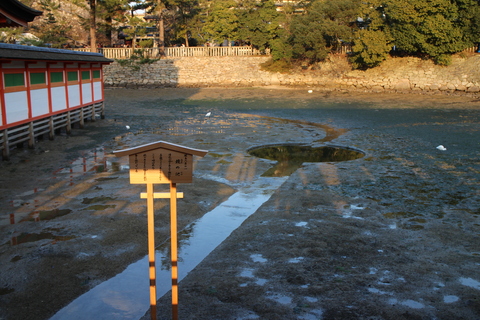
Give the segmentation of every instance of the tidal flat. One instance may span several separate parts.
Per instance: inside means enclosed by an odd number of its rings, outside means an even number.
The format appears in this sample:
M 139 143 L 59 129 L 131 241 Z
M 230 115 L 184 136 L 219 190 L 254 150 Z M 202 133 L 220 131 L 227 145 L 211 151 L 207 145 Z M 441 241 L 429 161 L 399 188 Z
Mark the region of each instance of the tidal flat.
M 220 207 L 227 217 L 235 214 L 242 204 L 224 205 L 237 194 L 267 195 L 265 202 L 248 214 L 240 226 L 234 230 L 183 278 L 179 285 L 179 316 L 185 319 L 479 319 L 480 312 L 480 100 L 474 96 L 325 92 L 312 88 L 173 88 L 144 90 L 110 89 L 105 90 L 106 119 L 87 123 L 84 129 L 75 128 L 70 136 L 61 133 L 52 141 L 42 141 L 32 150 L 26 148 L 13 150 L 11 160 L 0 163 L 1 196 L 0 225 L 0 319 L 49 319 L 77 298 L 117 275 L 147 255 L 146 202 L 139 197 L 145 186 L 129 184 L 127 160 L 114 156 L 113 151 L 161 140 L 210 151 L 205 157 L 195 159 L 193 184 L 178 185 L 185 198 L 178 200 L 179 229 L 182 233 L 180 251 L 186 251 L 194 238 L 196 221 Z M 363 156 L 347 161 L 310 162 L 308 157 L 289 166 L 263 156 L 258 158 L 247 152 L 260 146 L 302 146 L 304 150 L 328 147 L 361 152 Z M 160 251 L 169 238 L 169 201 L 155 200 L 156 242 Z M 112 308 L 117 319 L 150 319 L 148 307 L 138 316 L 128 316 L 135 307 L 113 294 L 98 309 Z M 158 319 L 171 319 L 169 292 L 158 300 Z M 265 178 L 265 172 L 277 172 L 286 168 L 285 175 Z M 168 270 L 168 260 L 159 265 Z

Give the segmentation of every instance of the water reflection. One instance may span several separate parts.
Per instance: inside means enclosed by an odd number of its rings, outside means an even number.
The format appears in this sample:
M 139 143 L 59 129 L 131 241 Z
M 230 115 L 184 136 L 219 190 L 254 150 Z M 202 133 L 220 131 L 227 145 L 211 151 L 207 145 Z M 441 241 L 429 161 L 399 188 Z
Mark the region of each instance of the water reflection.
M 178 260 L 179 274 L 178 281 L 182 279 L 192 270 L 212 251 L 221 243 L 267 200 L 280 185 L 284 182 L 287 178 L 259 178 L 235 194 L 180 232 L 179 237 L 179 255 Z M 149 307 L 149 295 L 148 256 L 130 265 L 121 273 L 97 286 L 73 301 L 54 315 L 50 320 L 63 319 L 137 319 L 143 316 Z M 161 268 L 157 268 L 157 298 L 161 297 L 169 291 L 171 280 L 169 250 L 169 242 L 156 249 L 156 261 L 162 261 Z
M 35 211 L 31 213 L 25 218 L 19 221 L 21 222 L 30 221 L 34 221 L 39 222 L 37 221 L 51 220 L 68 214 L 72 212 L 72 210 L 70 209 L 55 209 L 53 210 Z
M 42 232 L 40 233 L 22 233 L 17 236 L 13 236 L 10 241 L 10 244 L 14 246 L 18 245 L 23 243 L 34 242 L 47 239 L 55 241 L 65 241 L 70 240 L 75 238 L 75 236 L 64 236 L 56 235 L 50 232 Z
M 89 174 L 97 174 L 102 175 L 94 181 L 106 181 L 115 179 L 119 176 L 105 176 L 105 174 L 112 174 L 121 171 L 128 170 L 128 165 L 117 161 L 109 161 L 115 158 L 102 147 L 98 147 L 82 154 L 82 156 L 70 162 L 69 166 L 57 169 L 52 174 L 48 179 L 52 179 L 59 182 L 47 189 L 36 188 L 17 195 L 17 198 L 8 202 L 10 209 L 15 212 L 8 213 L 8 219 L 0 219 L 0 225 L 13 224 L 29 221 L 37 221 L 49 220 L 69 214 L 73 210 L 67 209 L 54 209 L 48 211 L 49 207 L 58 207 L 58 203 L 51 203 L 49 193 L 56 188 L 62 187 L 66 183 L 70 188 L 79 183 L 77 178 Z M 88 204 L 100 201 L 115 200 L 115 198 L 103 197 L 98 197 L 94 199 L 84 198 L 83 204 Z M 104 210 L 112 206 L 99 208 L 91 208 L 88 210 Z M 38 210 L 44 208 L 48 210 Z M 76 186 L 79 187 L 82 183 Z M 29 197 L 34 196 L 34 198 Z
M 331 146 L 326 146 L 314 148 L 310 146 L 298 145 L 273 145 L 271 146 L 266 146 L 258 147 L 248 150 L 248 153 L 253 156 L 265 159 L 279 161 L 276 165 L 265 172 L 261 176 L 270 177 L 275 177 L 288 176 L 297 170 L 305 162 L 338 162 L 358 159 L 363 157 L 365 153 L 349 148 Z

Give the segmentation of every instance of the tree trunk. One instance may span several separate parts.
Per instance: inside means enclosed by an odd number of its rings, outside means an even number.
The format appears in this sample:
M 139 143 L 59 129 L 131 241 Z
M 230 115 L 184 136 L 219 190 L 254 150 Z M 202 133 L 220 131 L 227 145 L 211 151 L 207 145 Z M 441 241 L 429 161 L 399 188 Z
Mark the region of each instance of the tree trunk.
M 159 12 L 158 28 L 159 32 L 159 53 L 161 57 L 164 56 L 165 56 L 165 51 L 164 26 L 163 13 Z
M 185 35 L 185 43 L 186 47 L 189 47 L 188 33 L 186 30 Z
M 105 18 L 105 21 L 107 25 L 106 32 L 106 36 L 108 40 L 109 45 L 113 47 L 114 43 L 113 42 L 113 35 L 112 37 L 113 31 L 113 20 L 111 16 L 109 16 Z
M 90 51 L 93 52 L 97 52 L 96 43 L 96 0 L 89 0 L 90 8 Z

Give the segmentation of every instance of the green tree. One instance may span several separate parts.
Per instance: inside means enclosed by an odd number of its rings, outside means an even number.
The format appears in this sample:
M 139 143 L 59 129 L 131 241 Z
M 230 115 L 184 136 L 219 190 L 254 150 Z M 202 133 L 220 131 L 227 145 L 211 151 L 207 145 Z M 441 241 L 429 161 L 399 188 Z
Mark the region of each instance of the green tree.
M 142 37 L 146 35 L 147 33 L 147 28 L 152 26 L 152 23 L 148 22 L 137 16 L 130 16 L 127 23 L 129 27 L 124 29 L 123 28 L 123 33 L 132 38 L 132 44 L 133 48 L 136 45 L 138 36 Z
M 359 0 L 338 0 L 336 1 L 321 1 L 316 4 L 316 10 L 321 12 L 323 19 L 323 30 L 324 37 L 327 43 L 327 47 L 333 51 L 337 50 L 342 46 L 343 42 L 350 42 L 353 38 L 353 34 L 357 28 L 355 22 L 359 14 L 359 8 L 363 2 Z
M 21 28 L 0 28 L 0 43 L 6 43 L 15 44 L 17 40 L 22 33 L 23 31 L 23 27 L 19 27 Z
M 447 0 L 386 0 L 385 5 L 386 23 L 395 45 L 398 49 L 410 54 L 424 54 L 431 58 L 439 64 L 449 64 L 451 54 L 461 51 L 471 44 L 466 40 L 462 33 L 462 26 L 459 22 L 460 15 L 458 7 L 453 1 Z
M 360 0 L 340 0 L 332 1 L 314 0 L 306 9 L 305 14 L 294 17 L 291 26 L 291 39 L 294 57 L 301 59 L 307 59 L 313 62 L 325 59 L 329 53 L 339 47 L 343 41 L 351 41 L 356 27 L 355 22 L 359 14 L 358 9 L 360 5 Z
M 378 66 L 383 61 L 387 58 L 391 47 L 390 44 L 390 40 L 385 32 L 379 30 L 363 29 L 358 31 L 357 31 L 355 40 L 354 41 L 353 51 L 354 53 L 350 60 L 355 68 L 370 68 Z
M 237 37 L 238 21 L 236 6 L 236 2 L 233 0 L 216 0 L 212 5 L 203 28 L 203 30 L 209 39 L 221 42 L 226 39 L 233 39 Z
M 278 47 L 278 40 L 283 38 L 285 31 L 282 25 L 285 19 L 283 14 L 279 13 L 276 9 L 275 4 L 273 0 L 260 0 L 260 1 L 245 2 L 242 8 L 238 10 L 238 38 L 242 40 L 249 40 L 251 44 L 262 50 L 269 48 Z
M 107 39 L 108 45 L 113 45 L 112 36 L 113 32 L 119 28 L 120 24 L 125 23 L 127 19 L 126 14 L 130 8 L 128 4 L 129 0 L 99 0 L 98 14 L 100 21 L 97 26 L 97 32 L 103 33 Z
M 36 26 L 32 26 L 32 30 L 36 33 L 39 39 L 44 43 L 46 43 L 53 47 L 61 48 L 66 42 L 70 38 L 69 33 L 72 28 L 72 26 L 65 23 L 57 18 L 61 5 L 52 0 L 41 0 L 40 5 L 43 12 L 43 18 Z
M 175 39 L 182 39 L 186 47 L 190 47 L 190 41 L 189 41 L 197 28 L 197 25 L 199 21 L 197 18 L 199 16 L 200 10 L 198 0 L 174 0 L 172 5 L 176 8 L 174 11 L 175 14 L 173 18 L 174 22 L 174 26 L 173 30 Z
M 480 2 L 477 0 L 455 0 L 458 10 L 458 20 L 457 22 L 462 31 L 463 40 L 468 47 L 472 46 L 480 42 Z
M 291 25 L 291 40 L 293 57 L 297 59 L 307 59 L 312 62 L 319 61 L 326 58 L 328 54 L 327 45 L 323 32 L 324 30 L 323 17 L 313 12 L 308 14 L 294 18 Z
M 388 57 L 390 51 L 392 46 L 392 39 L 390 34 L 386 31 L 384 7 L 381 0 L 371 0 L 368 2 L 362 2 L 359 8 L 359 14 L 356 20 L 356 23 L 359 29 L 355 32 L 355 36 L 353 42 L 353 55 L 349 58 L 355 68 L 371 68 L 377 66 Z

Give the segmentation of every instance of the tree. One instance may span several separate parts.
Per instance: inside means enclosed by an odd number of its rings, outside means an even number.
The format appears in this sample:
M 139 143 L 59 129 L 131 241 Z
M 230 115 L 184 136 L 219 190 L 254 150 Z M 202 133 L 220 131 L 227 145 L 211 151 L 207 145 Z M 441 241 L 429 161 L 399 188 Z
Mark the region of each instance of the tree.
M 359 13 L 359 9 L 363 1 L 357 0 L 338 0 L 336 1 L 323 1 L 315 2 L 315 9 L 321 13 L 323 20 L 323 34 L 329 49 L 333 51 L 338 50 L 344 42 L 350 42 L 353 38 L 354 33 L 357 29 L 355 22 L 357 20 Z
M 177 40 L 183 38 L 183 43 L 184 41 L 186 47 L 190 46 L 189 40 L 196 29 L 199 21 L 197 18 L 200 13 L 200 9 L 199 5 L 198 0 L 174 0 L 172 5 L 176 8 L 175 11 L 175 16 L 173 17 L 174 23 L 174 36 Z
M 105 34 L 107 41 L 109 45 L 113 45 L 112 35 L 115 29 L 119 28 L 119 24 L 125 23 L 127 19 L 125 13 L 129 11 L 128 0 L 102 0 L 98 2 L 99 5 L 97 14 L 102 22 L 98 24 L 103 28 L 99 28 L 97 24 L 97 32 L 99 31 Z M 115 27 L 115 23 L 118 25 Z
M 305 15 L 294 18 L 291 25 L 291 40 L 293 57 L 297 59 L 307 59 L 313 62 L 325 59 L 328 54 L 327 43 L 324 37 L 323 31 L 324 26 L 322 16 L 313 10 Z
M 18 27 L 20 28 L 0 28 L 0 43 L 6 43 L 15 44 L 17 40 L 22 33 L 23 31 L 23 27 Z
M 238 38 L 244 40 L 249 40 L 251 44 L 262 50 L 278 45 L 276 40 L 281 38 L 285 32 L 284 28 L 282 26 L 284 19 L 284 15 L 278 12 L 274 3 L 273 0 L 262 0 L 244 4 L 244 7 L 238 10 Z
M 137 36 L 141 37 L 146 35 L 147 33 L 147 28 L 152 26 L 152 24 L 136 16 L 130 16 L 127 23 L 129 27 L 124 29 L 123 28 L 123 33 L 132 38 L 132 47 L 135 47 L 137 40 Z
M 463 40 L 468 47 L 474 46 L 480 42 L 480 2 L 477 0 L 455 0 L 458 10 L 458 19 L 457 21 L 458 25 L 462 31 Z
M 356 23 L 359 29 L 355 32 L 355 36 L 353 42 L 353 55 L 349 58 L 355 68 L 371 68 L 377 66 L 388 57 L 390 51 L 392 46 L 392 39 L 389 33 L 385 31 L 386 27 L 385 22 L 385 17 L 384 8 L 380 0 L 371 0 L 368 2 L 362 2 L 359 8 L 359 15 L 356 20 Z
M 96 44 L 96 0 L 87 0 L 89 5 L 89 18 L 90 24 L 89 22 L 90 38 L 90 50 L 91 52 L 95 52 L 97 51 Z
M 461 51 L 470 45 L 462 33 L 462 26 L 459 22 L 460 15 L 458 6 L 453 1 L 447 0 L 386 0 L 385 4 L 386 24 L 397 48 L 409 54 L 424 54 L 431 58 L 436 62 L 440 64 L 449 64 L 451 54 Z
M 378 66 L 383 61 L 386 59 L 390 50 L 390 40 L 387 36 L 386 33 L 380 30 L 365 29 L 357 31 L 355 40 L 354 41 L 353 51 L 354 53 L 350 60 L 351 60 L 355 68 L 370 68 Z
M 236 5 L 235 1 L 231 0 L 218 0 L 213 3 L 208 16 L 204 25 L 203 30 L 207 35 L 209 39 L 214 40 L 221 42 L 225 40 L 236 38 L 236 34 L 238 27 L 238 19 L 236 11 Z
M 293 48 L 294 58 L 307 59 L 313 62 L 319 61 L 325 59 L 330 52 L 340 46 L 343 41 L 351 41 L 356 27 L 354 23 L 358 16 L 359 12 L 360 0 L 342 0 L 330 1 L 314 0 L 306 9 L 305 14 L 295 17 L 292 22 L 291 29 L 291 41 Z
M 70 37 L 69 34 L 73 26 L 67 24 L 63 21 L 59 20 L 57 17 L 61 4 L 57 3 L 52 0 L 41 0 L 40 5 L 43 12 L 43 19 L 38 22 L 38 24 L 32 26 L 32 30 L 36 32 L 38 37 L 42 42 L 54 47 L 60 48 L 65 44 Z

